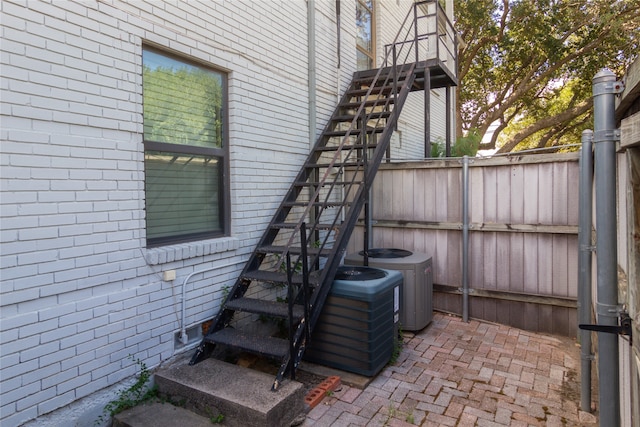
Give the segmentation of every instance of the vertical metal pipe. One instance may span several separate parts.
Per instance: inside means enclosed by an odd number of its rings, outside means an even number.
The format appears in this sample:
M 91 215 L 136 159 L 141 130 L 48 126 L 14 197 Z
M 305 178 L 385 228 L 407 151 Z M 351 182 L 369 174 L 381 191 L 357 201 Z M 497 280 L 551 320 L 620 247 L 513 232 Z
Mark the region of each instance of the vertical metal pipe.
M 451 106 L 451 90 L 450 86 L 445 88 L 446 98 L 446 127 L 445 136 L 446 140 L 445 145 L 445 157 L 451 157 L 451 136 L 452 132 L 451 127 L 451 117 L 452 113 Z
M 373 193 L 373 182 L 370 189 L 369 189 L 367 202 L 368 218 L 366 226 L 367 228 L 367 252 L 373 245 L 373 203 L 372 199 Z
M 307 27 L 308 57 L 308 85 L 309 107 L 308 113 L 309 127 L 309 140 L 310 148 L 314 146 L 316 138 L 316 106 L 317 102 L 316 89 L 316 35 L 315 12 L 315 0 L 307 0 Z
M 414 18 L 413 22 L 414 30 L 414 35 L 415 57 L 415 62 L 418 63 L 419 61 L 419 55 L 418 42 L 417 44 L 419 31 L 418 28 L 418 5 L 415 1 L 413 6 Z
M 592 277 L 591 273 L 592 263 L 592 197 L 593 175 L 593 151 L 592 147 L 593 131 L 585 130 L 582 134 L 582 146 L 580 155 L 579 180 L 579 247 L 578 270 L 578 324 L 592 324 L 591 315 L 591 289 Z M 591 331 L 579 329 L 578 336 L 581 346 L 581 409 L 586 412 L 591 412 L 591 364 L 592 360 L 591 347 Z
M 469 285 L 468 280 L 468 263 L 469 241 L 468 237 L 469 233 L 469 217 L 468 213 L 469 195 L 469 158 L 466 154 L 462 160 L 462 181 L 463 185 L 462 198 L 462 283 L 463 287 L 462 291 L 463 297 L 463 308 L 462 306 L 463 321 L 468 322 L 469 315 L 468 310 Z
M 363 262 L 364 266 L 369 266 L 369 256 L 370 226 L 371 220 L 369 202 L 370 191 L 366 190 L 363 194 L 364 200 L 364 219 L 365 223 L 363 248 L 364 256 Z M 365 190 L 369 184 L 368 163 L 368 134 L 366 131 L 366 120 L 365 118 L 366 114 L 363 109 L 362 118 L 360 121 L 360 127 L 361 131 L 360 134 L 362 149 L 363 173 L 363 179 Z
M 340 69 L 341 65 L 341 10 L 340 8 L 341 4 L 341 0 L 336 0 L 335 3 L 336 12 L 337 38 L 337 44 L 336 48 L 337 54 L 337 68 Z M 337 89 L 340 89 L 339 85 Z
M 614 134 L 615 130 L 615 91 L 616 77 L 610 70 L 602 69 L 593 79 L 594 127 L 594 137 L 595 155 L 594 155 L 596 223 L 597 285 L 597 295 L 596 312 L 599 325 L 617 326 L 618 322 L 617 280 L 616 183 L 616 167 Z M 619 356 L 617 334 L 598 332 L 599 409 L 601 426 L 615 427 L 620 425 Z
M 317 107 L 316 78 L 317 78 L 316 67 L 316 22 L 315 0 L 307 0 L 307 36 L 308 48 L 307 52 L 308 56 L 308 101 L 309 105 L 308 114 L 309 150 L 315 145 L 316 137 Z M 310 221 L 315 222 L 318 216 L 318 207 L 314 207 L 310 214 Z M 312 179 L 315 183 L 319 180 L 318 171 L 314 170 Z M 310 198 L 315 193 L 316 188 L 309 186 Z M 319 235 L 316 231 L 315 239 L 319 240 Z
M 431 148 L 430 133 L 431 129 L 430 118 L 430 108 L 431 104 L 430 99 L 431 86 L 430 75 L 430 69 L 427 67 L 425 67 L 424 72 L 424 136 L 425 158 L 431 157 Z

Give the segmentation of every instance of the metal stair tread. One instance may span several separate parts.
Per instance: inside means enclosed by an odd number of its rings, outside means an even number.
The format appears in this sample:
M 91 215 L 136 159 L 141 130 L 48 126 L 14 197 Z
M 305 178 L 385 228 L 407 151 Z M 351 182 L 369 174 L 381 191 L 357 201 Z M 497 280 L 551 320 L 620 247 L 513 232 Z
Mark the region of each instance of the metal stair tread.
M 300 225 L 297 223 L 289 223 L 283 222 L 285 223 L 275 223 L 271 225 L 271 228 L 276 229 L 295 229 Z M 328 230 L 340 227 L 340 223 L 335 224 L 315 224 L 313 225 L 316 229 L 321 230 Z
M 304 166 L 307 168 L 317 168 L 340 167 L 344 167 L 361 166 L 365 163 L 362 161 L 355 161 L 353 162 L 336 162 L 332 165 L 329 163 L 309 163 Z
M 362 129 L 353 129 L 349 131 L 345 130 L 336 130 L 332 131 L 324 132 L 323 136 L 328 137 L 343 137 L 347 135 L 347 134 L 351 135 L 358 136 L 362 134 Z M 364 132 L 367 134 L 376 133 L 381 133 L 386 129 L 383 127 L 378 127 L 374 128 L 368 129 Z
M 247 271 L 241 275 L 242 278 L 247 279 L 278 284 L 287 284 L 287 275 L 283 272 L 263 270 L 254 270 L 252 271 Z M 291 281 L 295 284 L 302 284 L 302 276 L 299 274 L 294 274 Z M 314 275 L 310 275 L 309 280 L 310 285 L 318 285 L 318 279 Z
M 331 121 L 338 122 L 350 122 L 357 117 L 353 114 L 343 114 L 332 117 Z M 380 111 L 376 112 L 367 113 L 370 119 L 379 118 L 387 118 L 391 115 L 391 111 Z
M 314 202 L 312 203 L 308 201 L 301 201 L 299 202 L 287 202 L 282 205 L 289 207 L 305 207 L 311 205 L 315 207 L 324 207 L 326 208 L 331 207 L 348 206 L 351 202 L 338 201 L 328 202 Z
M 348 144 L 350 145 L 345 144 L 340 148 L 344 151 L 349 151 L 353 149 L 359 150 L 365 148 L 363 144 L 354 144 L 356 145 Z M 330 146 L 324 145 L 326 146 L 316 147 L 315 151 L 317 152 L 326 151 L 324 152 L 333 151 L 337 151 L 341 146 Z M 376 148 L 377 144 L 370 143 L 372 144 L 367 144 L 366 148 L 370 149 Z
M 271 253 L 275 254 L 282 253 L 288 248 L 286 246 L 272 245 L 266 245 L 256 248 L 258 252 L 263 253 Z M 320 254 L 325 256 L 331 254 L 331 248 L 327 248 L 323 249 L 314 247 L 307 248 L 307 253 L 310 255 Z M 288 251 L 293 255 L 298 255 L 302 254 L 302 247 L 289 247 Z
M 288 304 L 284 302 L 273 301 L 269 300 L 264 300 L 253 298 L 242 297 L 229 300 L 225 304 L 225 308 L 243 312 L 275 316 L 275 317 L 288 318 L 289 314 L 288 309 Z M 293 316 L 298 322 L 304 315 L 304 307 L 298 304 L 294 304 L 293 309 Z
M 386 105 L 387 103 L 392 104 L 394 103 L 394 98 L 378 98 L 360 102 L 352 102 L 344 103 L 340 104 L 339 108 L 358 108 L 364 103 L 365 107 L 372 107 L 370 106 L 382 107 Z
M 231 346 L 264 356 L 279 359 L 284 358 L 289 352 L 289 344 L 288 340 L 275 337 L 249 333 L 229 327 L 217 331 L 209 334 L 205 337 L 205 341 L 217 344 L 222 344 Z
M 385 94 L 389 92 L 393 91 L 394 87 L 391 85 L 387 85 L 383 86 L 375 86 L 372 88 L 366 87 L 358 89 L 350 89 L 346 92 L 348 96 L 363 96 L 370 92 L 372 94 Z M 399 89 L 402 83 L 398 81 L 399 85 L 395 88 Z M 386 82 L 391 84 L 392 82 Z
M 300 182 L 300 181 L 294 183 L 295 186 L 304 187 L 314 187 L 325 186 L 342 185 L 346 185 L 351 184 L 347 181 L 330 181 L 328 180 L 324 182 L 314 181 L 313 182 L 309 181 Z

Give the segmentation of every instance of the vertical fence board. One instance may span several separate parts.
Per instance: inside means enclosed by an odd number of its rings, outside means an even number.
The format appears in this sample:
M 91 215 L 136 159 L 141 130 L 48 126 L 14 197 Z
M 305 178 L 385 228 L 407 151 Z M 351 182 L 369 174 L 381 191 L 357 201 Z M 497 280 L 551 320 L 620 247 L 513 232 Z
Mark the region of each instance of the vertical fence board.
M 539 240 L 537 235 L 533 234 L 523 234 L 523 256 L 524 260 L 523 271 L 523 292 L 529 294 L 539 294 L 538 284 L 539 286 L 538 261 L 538 244 Z
M 553 224 L 553 191 L 554 179 L 553 170 L 554 172 L 553 164 L 539 164 L 538 185 L 538 224 Z
M 484 197 L 483 209 L 484 217 L 482 222 L 487 223 L 497 223 L 497 201 L 498 197 L 497 190 L 497 168 L 483 168 L 483 172 L 484 178 L 483 182 L 484 186 Z
M 462 215 L 462 176 L 460 168 L 447 170 L 447 187 L 446 191 L 447 203 L 447 208 L 445 220 L 450 222 L 457 221 L 461 221 Z
M 540 332 L 551 333 L 554 331 L 553 307 L 549 306 L 538 306 L 538 327 Z
M 472 223 L 484 223 L 484 204 L 485 200 L 484 189 L 484 172 L 483 168 L 470 168 L 469 173 L 469 218 Z
M 552 295 L 553 291 L 552 287 L 553 281 L 553 245 L 553 237 L 548 235 L 542 235 L 538 237 L 539 242 L 538 253 L 538 294 L 545 295 Z
M 484 236 L 480 233 L 471 233 L 469 239 L 469 286 L 472 288 L 480 288 L 484 287 L 485 265 L 485 254 L 483 248 Z
M 578 295 L 578 275 L 574 273 L 578 271 L 578 258 L 579 246 L 577 237 L 569 236 L 567 238 L 567 255 L 568 259 L 567 266 L 567 282 L 568 292 L 566 296 L 568 297 L 577 299 Z
M 526 263 L 526 260 L 524 256 L 524 238 L 523 234 L 514 234 L 516 233 L 510 235 L 510 243 L 509 241 L 510 249 L 508 263 L 510 267 L 509 276 L 509 285 L 508 290 L 522 293 L 524 290 L 524 267 Z
M 510 198 L 509 202 L 510 212 L 510 222 L 517 224 L 524 224 L 524 202 L 526 190 L 524 179 L 524 167 L 512 166 L 510 169 L 510 184 L 511 182 L 510 191 Z
M 568 255 L 567 240 L 566 236 L 558 235 L 553 237 L 553 261 L 552 268 L 553 274 L 552 293 L 555 295 L 564 297 L 568 296 L 568 273 L 569 275 L 568 266 Z
M 553 163 L 554 173 L 554 184 L 551 188 L 553 197 L 552 204 L 552 224 L 564 225 L 568 223 L 568 194 L 569 190 L 566 184 L 568 182 L 568 169 L 566 163 Z M 565 185 L 557 185 L 562 182 Z
M 484 237 L 484 256 L 485 254 L 484 265 L 485 277 L 483 289 L 497 289 L 497 270 L 496 266 L 497 252 L 497 233 L 483 233 Z
M 499 223 L 510 224 L 513 222 L 511 216 L 511 199 L 512 195 L 511 178 L 511 167 L 498 167 L 496 170 L 495 185 L 496 191 L 495 195 L 496 199 L 495 204 L 496 208 L 495 219 L 493 222 Z
M 496 233 L 496 252 L 495 259 L 491 261 L 496 265 L 496 290 L 507 291 L 510 289 L 510 272 L 511 268 L 510 263 L 510 255 L 511 251 L 510 236 L 505 233 Z
M 538 304 L 525 303 L 523 309 L 524 323 L 522 328 L 526 330 L 531 330 L 535 331 L 539 330 L 538 323 L 539 325 L 538 318 Z
M 523 219 L 524 223 L 529 224 L 536 224 L 541 223 L 539 219 L 539 199 L 540 183 L 539 179 L 540 167 L 534 164 L 535 165 L 525 165 L 522 167 L 523 171 Z

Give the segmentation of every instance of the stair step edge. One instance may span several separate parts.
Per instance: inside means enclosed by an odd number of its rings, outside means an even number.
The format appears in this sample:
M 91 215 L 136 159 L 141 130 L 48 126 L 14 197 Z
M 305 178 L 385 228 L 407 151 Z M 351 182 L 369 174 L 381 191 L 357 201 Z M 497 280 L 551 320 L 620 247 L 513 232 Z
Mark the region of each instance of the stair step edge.
M 261 270 L 254 270 L 246 272 L 241 276 L 246 279 L 247 279 L 280 284 L 287 284 L 287 277 L 284 272 L 280 272 Z M 294 284 L 302 284 L 302 275 L 298 274 L 294 274 L 292 278 Z M 320 284 L 318 278 L 311 274 L 309 278 L 309 284 L 314 285 Z
M 284 246 L 270 245 L 266 245 L 255 249 L 261 253 L 270 253 L 274 254 L 283 253 L 287 247 Z M 325 255 L 329 255 L 331 252 L 331 248 L 325 248 L 323 249 L 312 247 L 307 249 L 307 253 L 311 255 L 318 254 Z M 293 255 L 298 255 L 302 254 L 302 247 L 289 247 L 289 252 Z
M 262 356 L 280 359 L 286 356 L 289 351 L 289 342 L 283 339 L 274 337 L 247 333 L 239 330 L 228 327 L 210 334 L 205 337 L 205 341 L 217 344 L 222 344 L 245 350 Z
M 225 308 L 239 311 L 273 316 L 283 318 L 288 318 L 288 303 L 283 302 L 263 300 L 252 298 L 246 298 L 242 297 L 227 301 Z M 300 320 L 304 315 L 304 307 L 298 304 L 294 304 L 293 312 L 294 319 Z

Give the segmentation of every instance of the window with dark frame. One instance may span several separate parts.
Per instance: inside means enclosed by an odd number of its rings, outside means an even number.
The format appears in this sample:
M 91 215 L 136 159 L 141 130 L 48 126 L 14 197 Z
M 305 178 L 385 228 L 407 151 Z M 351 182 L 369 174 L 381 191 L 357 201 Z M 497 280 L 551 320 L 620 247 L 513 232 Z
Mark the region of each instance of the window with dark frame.
M 356 31 L 357 65 L 357 70 L 367 70 L 375 67 L 375 17 L 373 0 L 357 0 L 356 5 Z
M 144 46 L 143 54 L 143 128 L 145 175 L 146 235 L 147 247 L 152 247 L 228 235 L 228 213 L 227 150 L 225 113 L 226 109 L 226 75 L 197 63 Z

